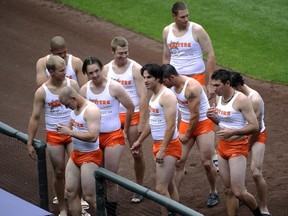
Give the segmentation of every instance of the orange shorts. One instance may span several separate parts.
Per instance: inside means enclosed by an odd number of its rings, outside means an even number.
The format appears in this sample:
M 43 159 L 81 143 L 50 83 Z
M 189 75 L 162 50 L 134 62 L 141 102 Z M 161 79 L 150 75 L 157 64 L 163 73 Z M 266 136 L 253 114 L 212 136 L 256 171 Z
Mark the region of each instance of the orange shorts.
M 265 130 L 259 134 L 255 142 L 260 142 L 258 143 L 266 144 L 267 137 L 266 130 Z
M 134 114 L 133 114 L 130 126 L 137 125 L 139 124 L 140 114 L 139 112 L 134 112 Z M 120 113 L 119 116 L 121 124 L 121 127 L 124 128 L 125 121 L 126 117 L 126 113 Z
M 53 131 L 46 131 L 46 141 L 52 146 L 66 145 L 72 142 L 72 140 L 71 136 L 69 136 L 63 135 L 57 132 Z
M 92 162 L 98 165 L 99 166 L 101 166 L 102 162 L 102 153 L 101 149 L 99 149 L 89 152 L 81 152 L 77 150 L 73 150 L 70 157 L 76 166 L 80 167 L 82 164 Z
M 194 131 L 190 134 L 189 138 L 195 138 L 200 135 L 209 133 L 211 131 L 215 131 L 214 129 L 214 125 L 212 121 L 209 119 L 205 119 L 207 120 L 200 121 L 197 125 Z M 179 129 L 178 133 L 181 134 L 185 134 L 188 128 L 189 124 L 189 123 L 181 121 L 180 120 Z
M 106 133 L 101 133 L 99 134 L 99 138 L 100 148 L 103 149 L 107 147 L 112 147 L 118 144 L 123 145 L 125 145 L 125 141 L 124 136 L 122 129 L 118 129 L 118 130 L 112 132 Z
M 242 155 L 246 157 L 248 156 L 248 149 L 249 151 L 248 142 L 248 138 L 241 140 L 225 140 L 219 139 L 218 146 L 218 153 L 222 158 L 227 159 L 228 159 L 240 156 Z
M 206 81 L 205 80 L 205 74 L 203 73 L 199 74 L 197 74 L 185 75 L 188 77 L 193 78 L 199 82 L 202 86 L 205 86 Z
M 182 147 L 179 138 L 175 138 L 177 139 L 171 140 L 171 141 L 168 145 L 165 150 L 165 154 L 166 156 L 168 155 L 178 158 L 176 159 L 180 159 L 182 151 Z M 153 153 L 155 157 L 157 153 L 162 145 L 162 142 L 164 141 L 157 141 L 153 143 Z

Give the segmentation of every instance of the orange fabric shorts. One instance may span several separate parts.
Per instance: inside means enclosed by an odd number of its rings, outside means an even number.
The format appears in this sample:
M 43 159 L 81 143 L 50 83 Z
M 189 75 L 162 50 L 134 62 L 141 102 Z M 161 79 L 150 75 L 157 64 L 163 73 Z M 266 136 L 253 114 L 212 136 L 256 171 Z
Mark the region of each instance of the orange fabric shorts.
M 64 145 L 68 144 L 72 142 L 72 140 L 71 136 L 69 136 L 63 135 L 57 132 L 53 131 L 46 131 L 46 140 L 51 146 L 55 146 Z
M 219 139 L 218 146 L 218 153 L 222 158 L 227 159 L 228 159 L 240 156 L 242 155 L 246 157 L 248 156 L 248 152 L 249 148 L 248 143 L 248 138 L 241 140 L 227 140 Z
M 80 167 L 82 164 L 92 162 L 100 166 L 102 165 L 102 153 L 101 149 L 99 149 L 89 152 L 81 152 L 77 150 L 73 150 L 70 157 L 76 166 Z
M 189 138 L 195 138 L 200 135 L 209 133 L 211 131 L 215 131 L 213 122 L 209 119 L 205 119 L 207 120 L 200 121 L 197 125 L 194 131 L 190 134 Z M 185 134 L 188 128 L 189 124 L 189 123 L 181 121 L 180 120 L 179 129 L 178 133 L 181 134 Z
M 168 145 L 165 150 L 165 154 L 166 156 L 168 155 L 178 158 L 176 159 L 180 159 L 182 151 L 182 147 L 179 138 L 175 138 L 177 139 L 171 140 L 171 141 Z M 153 143 L 153 153 L 155 157 L 157 153 L 162 145 L 162 142 L 164 141 L 157 141 Z
M 205 86 L 206 81 L 205 80 L 205 74 L 203 73 L 199 74 L 195 74 L 187 75 L 188 77 L 193 78 L 198 81 L 201 85 Z
M 259 134 L 255 142 L 260 142 L 258 143 L 266 144 L 267 138 L 266 130 L 265 130 Z
M 103 149 L 107 147 L 112 147 L 118 144 L 123 145 L 125 145 L 125 141 L 124 136 L 122 129 L 118 129 L 118 130 L 108 133 L 101 133 L 99 134 L 99 138 L 100 148 Z
M 140 117 L 140 113 L 138 112 L 134 112 L 134 114 L 133 114 L 130 126 L 137 125 L 139 124 Z M 121 127 L 124 128 L 125 121 L 126 117 L 126 113 L 120 113 L 119 116 L 121 123 Z

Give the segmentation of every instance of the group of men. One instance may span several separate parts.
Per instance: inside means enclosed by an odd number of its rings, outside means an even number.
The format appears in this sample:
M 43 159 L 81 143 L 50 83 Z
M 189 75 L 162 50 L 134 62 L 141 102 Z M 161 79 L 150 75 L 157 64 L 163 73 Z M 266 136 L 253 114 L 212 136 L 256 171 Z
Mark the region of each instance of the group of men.
M 81 205 L 81 197 L 96 209 L 96 198 L 93 171 L 102 166 L 111 171 L 117 173 L 125 143 L 129 143 L 134 160 L 134 167 L 137 184 L 143 185 L 145 170 L 145 163 L 142 147 L 144 141 L 151 133 L 153 141 L 153 153 L 156 164 L 156 192 L 179 202 L 179 190 L 185 174 L 185 165 L 193 145 L 197 144 L 210 188 L 207 204 L 209 208 L 216 206 L 219 201 L 218 193 L 216 187 L 217 170 L 212 161 L 215 150 L 215 134 L 219 140 L 218 146 L 219 172 L 223 181 L 228 215 L 236 215 L 240 199 L 256 215 L 271 215 L 267 209 L 266 190 L 266 183 L 262 175 L 262 167 L 265 147 L 264 104 L 260 95 L 254 90 L 245 85 L 243 78 L 240 74 L 221 69 L 216 70 L 215 58 L 211 40 L 202 26 L 189 20 L 189 11 L 184 2 L 176 2 L 172 7 L 172 15 L 175 21 L 163 29 L 163 58 L 162 65 L 154 64 L 147 64 L 143 66 L 129 58 L 128 40 L 120 36 L 113 38 L 111 45 L 113 60 L 105 65 L 96 57 L 88 57 L 83 60 L 67 53 L 67 46 L 63 37 L 57 36 L 51 39 L 51 54 L 39 59 L 36 65 L 36 80 L 38 88 L 35 93 L 33 110 L 28 127 L 28 154 L 34 154 L 33 139 L 35 138 L 42 110 L 44 107 L 45 115 L 47 148 L 54 172 L 53 185 L 59 205 L 59 215 L 66 216 L 68 212 L 65 200 L 66 198 L 72 215 L 89 215 Z M 252 153 L 251 168 L 260 200 L 259 208 L 255 198 L 245 189 L 246 159 L 250 148 Z M 106 203 L 107 215 L 116 215 L 117 199 L 115 195 L 118 189 L 117 185 L 108 181 Z M 143 200 L 143 196 L 134 193 L 130 202 L 139 203 Z M 216 103 L 210 107 L 209 100 L 217 93 Z M 163 215 L 174 215 L 163 207 L 161 211 Z M 151 90 L 152 96 L 148 99 L 147 90 Z M 206 56 L 206 65 L 202 55 Z M 65 159 L 67 153 L 69 160 Z M 215 133 L 214 124 L 217 129 Z

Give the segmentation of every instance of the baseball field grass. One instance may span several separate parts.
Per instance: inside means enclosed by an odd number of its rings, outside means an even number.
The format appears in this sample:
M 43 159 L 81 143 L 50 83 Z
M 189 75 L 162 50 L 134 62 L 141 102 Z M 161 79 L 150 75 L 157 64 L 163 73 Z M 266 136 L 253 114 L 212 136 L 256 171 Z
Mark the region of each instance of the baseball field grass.
M 254 78 L 288 85 L 287 67 L 288 47 L 288 7 L 287 0 L 269 0 L 265 1 L 257 0 L 252 1 L 248 0 L 237 1 L 235 0 L 208 0 L 204 1 L 200 0 L 186 1 L 190 14 L 190 20 L 201 24 L 206 30 L 211 38 L 216 56 L 216 62 L 220 65 L 237 71 Z M 173 21 L 171 13 L 171 6 L 175 1 L 167 0 L 163 1 L 153 0 L 143 0 L 139 1 L 129 0 L 109 0 L 105 1 L 95 0 L 58 0 L 61 2 L 72 7 L 97 17 L 127 28 L 158 41 L 162 41 L 162 31 L 164 27 Z

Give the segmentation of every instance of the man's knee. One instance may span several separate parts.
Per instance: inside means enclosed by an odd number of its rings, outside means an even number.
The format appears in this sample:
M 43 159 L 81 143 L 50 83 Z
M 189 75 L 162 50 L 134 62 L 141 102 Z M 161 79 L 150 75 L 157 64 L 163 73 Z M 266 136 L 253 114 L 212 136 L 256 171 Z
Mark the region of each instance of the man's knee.
M 58 179 L 64 179 L 65 177 L 65 169 L 57 169 L 57 167 L 54 173 L 55 178 Z
M 223 186 L 223 190 L 225 194 L 225 195 L 230 196 L 228 195 L 233 195 L 233 193 L 231 187 L 229 187 Z
M 213 165 L 212 164 L 212 160 L 206 160 L 201 164 L 203 164 L 203 168 L 204 167 L 206 171 L 210 171 Z
M 252 171 L 252 176 L 254 181 L 260 181 L 260 180 L 262 177 L 262 171 L 261 173 L 260 169 L 256 168 Z

